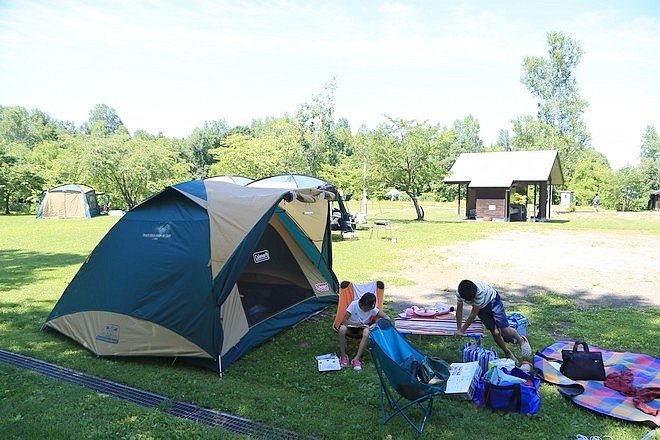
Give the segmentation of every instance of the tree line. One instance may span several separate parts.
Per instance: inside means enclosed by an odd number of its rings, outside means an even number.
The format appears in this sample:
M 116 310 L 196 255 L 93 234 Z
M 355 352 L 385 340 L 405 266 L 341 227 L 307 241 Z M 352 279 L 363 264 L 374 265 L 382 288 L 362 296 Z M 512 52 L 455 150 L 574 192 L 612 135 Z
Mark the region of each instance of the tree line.
M 479 121 L 470 114 L 448 125 L 387 116 L 385 121 L 373 129 L 362 126 L 353 132 L 348 121 L 335 115 L 334 96 L 337 86 L 333 80 L 294 113 L 254 120 L 249 125 L 231 127 L 223 120 L 207 121 L 185 138 L 173 138 L 140 130 L 130 133 L 115 110 L 106 104 L 98 104 L 90 111 L 88 120 L 79 126 L 70 121 L 58 121 L 42 110 L 0 105 L 0 194 L 4 212 L 34 212 L 44 189 L 68 182 L 84 183 L 104 192 L 111 198 L 113 208 L 130 209 L 165 186 L 188 180 L 226 174 L 257 178 L 284 173 L 307 174 L 333 182 L 346 193 L 360 194 L 366 189 L 370 196 L 380 196 L 390 188 L 398 189 L 413 201 L 418 221 L 424 219 L 423 200 L 455 200 L 457 188 L 441 183 L 458 156 L 465 152 L 506 151 L 555 149 L 559 152 L 565 179 L 563 187 L 574 192 L 576 205 L 587 205 L 598 192 L 603 207 L 622 210 L 647 209 L 650 191 L 660 188 L 660 137 L 654 126 L 648 125 L 641 135 L 640 164 L 613 171 L 606 157 L 590 146 L 590 134 L 582 116 L 589 105 L 580 95 L 574 72 L 583 54 L 580 43 L 559 31 L 547 34 L 548 56 L 528 56 L 523 59 L 521 81 L 537 101 L 537 115 L 520 115 L 511 122 L 511 129 L 502 129 L 496 143 L 486 146 L 481 139 Z

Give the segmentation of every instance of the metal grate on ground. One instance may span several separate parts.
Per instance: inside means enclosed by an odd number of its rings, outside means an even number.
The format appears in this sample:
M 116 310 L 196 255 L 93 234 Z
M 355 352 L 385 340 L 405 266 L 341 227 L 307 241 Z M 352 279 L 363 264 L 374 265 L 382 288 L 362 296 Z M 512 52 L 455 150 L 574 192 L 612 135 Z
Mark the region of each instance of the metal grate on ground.
M 273 427 L 241 417 L 215 410 L 201 407 L 187 402 L 175 401 L 163 396 L 119 383 L 78 372 L 73 370 L 30 357 L 0 349 L 0 361 L 18 367 L 34 371 L 46 377 L 57 379 L 81 386 L 149 408 L 160 407 L 165 412 L 174 416 L 210 426 L 223 428 L 233 433 L 257 438 L 291 440 L 300 440 L 309 438 L 295 432 Z

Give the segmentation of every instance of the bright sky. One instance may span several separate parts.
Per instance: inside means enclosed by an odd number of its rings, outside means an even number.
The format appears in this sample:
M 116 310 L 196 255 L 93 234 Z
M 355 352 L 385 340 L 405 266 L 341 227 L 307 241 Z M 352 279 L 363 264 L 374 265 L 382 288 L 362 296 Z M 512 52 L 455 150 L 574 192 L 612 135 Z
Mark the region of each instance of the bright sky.
M 561 31 L 580 42 L 585 54 L 576 72 L 581 95 L 591 104 L 584 116 L 595 148 L 606 155 L 614 168 L 638 164 L 642 131 L 650 123 L 660 130 L 660 3 L 654 0 L 458 1 L 379 1 L 217 0 L 145 1 L 1 0 L 0 5 L 0 105 L 39 108 L 57 119 L 83 123 L 96 103 L 112 106 L 131 132 L 137 129 L 184 138 L 205 121 L 223 119 L 231 125 L 248 125 L 252 119 L 293 113 L 335 78 L 338 87 L 335 97 L 336 117 L 346 117 L 355 131 L 362 123 L 371 129 L 385 120 L 384 115 L 447 125 L 472 113 L 479 120 L 485 145 L 495 142 L 501 129 L 510 129 L 514 117 L 535 113 L 535 102 L 521 81 L 523 56 L 547 56 L 546 32 Z

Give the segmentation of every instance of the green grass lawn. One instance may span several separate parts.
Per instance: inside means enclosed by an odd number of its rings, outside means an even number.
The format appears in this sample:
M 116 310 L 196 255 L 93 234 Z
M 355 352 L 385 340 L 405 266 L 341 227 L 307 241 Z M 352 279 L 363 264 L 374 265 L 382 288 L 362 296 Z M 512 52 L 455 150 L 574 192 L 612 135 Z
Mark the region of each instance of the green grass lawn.
M 37 220 L 32 216 L 0 216 L 0 347 L 184 401 L 224 411 L 319 438 L 418 438 L 400 419 L 380 426 L 379 390 L 378 379 L 368 355 L 362 374 L 347 370 L 336 373 L 318 374 L 313 356 L 337 350 L 332 324 L 335 311 L 330 309 L 263 344 L 233 364 L 222 380 L 212 372 L 169 359 L 153 358 L 127 359 L 101 359 L 59 334 L 40 331 L 46 317 L 90 251 L 118 218 L 104 217 L 87 220 Z M 159 410 L 145 409 L 111 397 L 0 363 L 0 431 L 4 438 L 232 438 L 227 432 L 174 418 Z M 339 279 L 362 281 L 379 278 L 390 284 L 406 285 L 398 255 L 403 249 L 422 253 L 428 247 L 476 239 L 504 229 L 537 229 L 605 230 L 622 232 L 643 231 L 660 237 L 660 217 L 655 213 L 628 214 L 579 212 L 557 216 L 553 221 L 541 223 L 459 222 L 454 204 L 424 203 L 427 221 L 415 223 L 411 204 L 403 202 L 382 202 L 370 205 L 369 219 L 386 218 L 393 222 L 398 242 L 396 247 L 385 240 L 336 241 L 334 248 L 335 271 Z M 438 400 L 425 436 L 429 438 L 512 439 L 570 439 L 577 434 L 610 436 L 614 439 L 640 439 L 649 428 L 604 417 L 571 404 L 554 387 L 544 384 L 541 391 L 543 401 L 540 413 L 534 417 L 489 412 L 466 402 L 444 398 Z M 536 294 L 518 309 L 533 323 L 529 330 L 532 346 L 541 348 L 561 338 L 574 339 L 585 337 L 595 346 L 660 355 L 660 309 L 581 308 L 564 296 Z M 459 361 L 463 338 L 422 337 L 416 340 L 423 352 L 444 357 L 449 362 Z M 359 205 L 350 203 L 350 210 L 357 213 Z

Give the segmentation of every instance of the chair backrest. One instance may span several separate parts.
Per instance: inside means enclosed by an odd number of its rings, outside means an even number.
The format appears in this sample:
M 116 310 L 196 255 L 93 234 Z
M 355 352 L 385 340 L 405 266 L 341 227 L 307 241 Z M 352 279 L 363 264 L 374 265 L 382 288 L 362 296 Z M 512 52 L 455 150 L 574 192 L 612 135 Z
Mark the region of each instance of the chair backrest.
M 336 315 L 333 326 L 335 331 L 337 332 L 346 315 L 346 311 L 349 304 L 356 299 L 359 299 L 365 293 L 370 292 L 376 294 L 376 307 L 381 311 L 383 307 L 384 295 L 384 283 L 381 281 L 376 281 L 360 284 L 347 281 L 340 282 L 339 298 Z
M 446 380 L 435 384 L 428 384 L 421 381 L 414 370 L 407 368 L 413 361 L 422 362 L 426 357 L 402 336 L 389 321 L 382 319 L 377 322 L 377 326 L 369 334 L 369 349 L 381 381 L 386 380 L 402 396 L 409 400 L 415 400 L 426 395 L 436 394 L 445 390 L 446 386 Z

